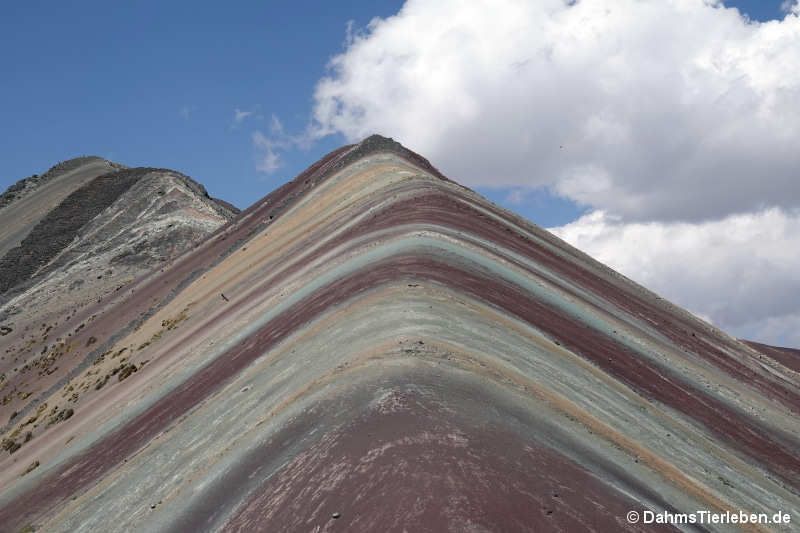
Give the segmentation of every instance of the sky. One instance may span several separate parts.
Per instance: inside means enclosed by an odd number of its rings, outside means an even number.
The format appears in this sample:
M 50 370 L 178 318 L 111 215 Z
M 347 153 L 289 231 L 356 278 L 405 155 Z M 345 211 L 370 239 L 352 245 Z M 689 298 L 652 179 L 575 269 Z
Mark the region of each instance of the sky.
M 67 158 L 96 155 L 128 165 L 173 168 L 198 180 L 215 196 L 245 208 L 333 149 L 376 132 L 392 137 L 425 156 L 446 175 L 548 229 L 591 255 L 733 335 L 784 346 L 800 346 L 800 19 L 796 0 L 474 0 L 352 1 L 335 2 L 237 2 L 229 5 L 207 2 L 25 2 L 0 19 L 0 189 Z

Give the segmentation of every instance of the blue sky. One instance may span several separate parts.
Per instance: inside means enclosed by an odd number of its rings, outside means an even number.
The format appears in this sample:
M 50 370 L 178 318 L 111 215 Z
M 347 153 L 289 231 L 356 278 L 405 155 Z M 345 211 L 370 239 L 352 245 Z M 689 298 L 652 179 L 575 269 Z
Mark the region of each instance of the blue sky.
M 0 189 L 33 173 L 40 173 L 56 162 L 82 154 L 97 155 L 127 164 L 176 168 L 201 182 L 214 194 L 244 208 L 328 151 L 345 142 L 342 136 L 323 139 L 307 151 L 301 150 L 286 155 L 286 166 L 274 175 L 264 176 L 256 171 L 251 136 L 254 127 L 266 128 L 273 113 L 290 129 L 300 131 L 308 120 L 313 89 L 330 57 L 343 49 L 347 21 L 363 26 L 374 16 L 389 16 L 398 10 L 402 1 L 337 1 L 335 11 L 328 2 L 238 2 L 222 9 L 218 2 L 175 2 L 147 1 L 124 3 L 92 2 L 32 2 L 20 3 L 10 15 L 7 9 L 0 21 L 0 70 L 4 76 L 0 89 L 0 122 L 2 126 Z M 241 127 L 233 127 L 234 109 L 255 111 Z
M 583 0 L 494 0 L 490 3 L 449 0 L 354 0 L 335 2 L 236 2 L 222 8 L 218 2 L 22 2 L 0 16 L 0 189 L 77 155 L 96 155 L 129 165 L 173 168 L 195 178 L 213 194 L 244 209 L 336 147 L 374 132 L 394 137 L 431 160 L 445 174 L 546 228 L 603 262 L 737 336 L 776 344 L 800 345 L 800 254 L 800 191 L 796 174 L 800 164 L 800 8 L 795 0 L 729 0 L 708 7 L 709 0 Z
M 269 175 L 256 171 L 251 135 L 255 128 L 266 131 L 274 113 L 287 131 L 300 132 L 309 122 L 314 86 L 325 73 L 329 59 L 343 50 L 348 22 L 361 29 L 373 18 L 394 15 L 404 3 L 400 0 L 352 1 L 331 2 L 240 2 L 222 9 L 217 2 L 159 2 L 113 3 L 87 0 L 70 5 L 60 2 L 22 2 L 0 20 L 0 68 L 4 80 L 0 87 L 0 121 L 2 128 L 0 190 L 33 173 L 40 173 L 56 162 L 79 155 L 97 155 L 133 166 L 143 165 L 171 168 L 184 172 L 205 185 L 213 194 L 244 208 L 302 170 L 325 153 L 347 141 L 339 133 L 318 140 L 310 147 L 283 152 L 284 167 Z M 477 186 L 479 192 L 545 226 L 564 224 L 584 211 L 572 202 L 537 189 L 510 195 L 514 189 Z M 739 7 L 757 21 L 781 17 L 780 1 L 740 0 L 725 3 Z M 235 109 L 254 113 L 235 126 L 233 119 Z

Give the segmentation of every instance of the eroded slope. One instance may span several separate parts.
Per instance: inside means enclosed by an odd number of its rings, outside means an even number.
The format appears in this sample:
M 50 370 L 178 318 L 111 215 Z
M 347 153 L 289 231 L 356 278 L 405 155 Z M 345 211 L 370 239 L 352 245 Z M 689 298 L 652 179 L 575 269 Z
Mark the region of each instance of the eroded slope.
M 40 220 L 18 248 L 12 249 L 3 261 L 0 273 L 11 287 L 0 296 L 0 415 L 0 423 L 9 426 L 43 413 L 44 400 L 58 385 L 85 364 L 84 357 L 97 347 L 91 336 L 78 342 L 75 336 L 103 310 L 114 304 L 121 291 L 141 277 L 165 265 L 218 228 L 234 215 L 231 209 L 208 197 L 204 188 L 181 174 L 168 170 L 137 168 L 120 170 L 97 177 L 77 189 Z M 40 420 L 29 423 L 23 431 L 4 435 L 4 446 L 9 449 L 23 444 L 47 428 Z M 64 417 L 65 408 L 58 412 L 50 410 L 50 417 Z
M 124 168 L 122 165 L 92 156 L 72 159 L 55 165 L 42 175 L 34 175 L 19 181 L 7 189 L 0 197 L 0 257 L 5 256 L 8 251 L 18 245 L 38 222 L 74 191 L 98 176 Z
M 20 528 L 30 524 L 52 531 L 377 531 L 593 531 L 671 529 L 626 522 L 626 510 L 795 512 L 800 506 L 800 385 L 796 371 L 709 326 L 532 225 L 441 176 L 425 160 L 385 138 L 375 137 L 333 152 L 160 271 L 119 291 L 118 301 L 93 305 L 92 321 L 72 335 L 85 365 L 48 398 L 41 414 L 73 412 L 0 463 L 0 523 Z

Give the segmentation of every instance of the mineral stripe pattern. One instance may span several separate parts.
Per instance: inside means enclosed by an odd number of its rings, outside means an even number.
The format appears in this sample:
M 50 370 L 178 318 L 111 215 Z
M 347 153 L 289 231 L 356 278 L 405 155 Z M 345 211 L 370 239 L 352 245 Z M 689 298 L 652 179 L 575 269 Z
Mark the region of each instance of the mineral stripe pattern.
M 20 460 L 3 459 L 0 530 L 15 532 L 30 524 L 48 531 L 667 531 L 673 526 L 626 522 L 627 510 L 791 512 L 796 521 L 780 530 L 800 530 L 800 380 L 791 353 L 776 355 L 735 340 L 607 268 L 544 231 L 444 177 L 424 159 L 389 140 L 376 136 L 337 150 L 247 210 L 163 270 L 140 280 L 114 303 L 96 308 L 96 318 L 75 337 L 79 345 L 92 336 L 108 355 L 126 348 L 148 363 L 124 381 L 112 380 L 75 410 L 74 420 L 49 429 L 47 449 L 23 448 Z M 21 477 L 27 458 L 40 457 L 41 467 Z M 755 523 L 744 530 L 770 530 Z

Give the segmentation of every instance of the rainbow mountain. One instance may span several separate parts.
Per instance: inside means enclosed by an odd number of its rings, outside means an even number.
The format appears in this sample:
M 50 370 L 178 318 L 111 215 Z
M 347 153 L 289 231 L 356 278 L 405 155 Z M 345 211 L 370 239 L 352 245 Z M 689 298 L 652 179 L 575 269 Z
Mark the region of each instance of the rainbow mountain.
M 796 352 L 740 342 L 601 264 L 546 231 L 443 176 L 427 160 L 388 138 L 374 136 L 336 150 L 240 214 L 216 212 L 217 227 L 129 280 L 46 322 L 4 317 L 10 331 L 0 338 L 6 361 L 1 393 L 12 398 L 0 407 L 4 451 L 0 458 L 0 531 L 397 531 L 560 531 L 771 530 L 772 525 L 662 525 L 628 521 L 628 512 L 788 512 L 800 523 L 800 357 Z M 779 530 L 800 530 L 797 522 Z

